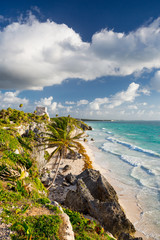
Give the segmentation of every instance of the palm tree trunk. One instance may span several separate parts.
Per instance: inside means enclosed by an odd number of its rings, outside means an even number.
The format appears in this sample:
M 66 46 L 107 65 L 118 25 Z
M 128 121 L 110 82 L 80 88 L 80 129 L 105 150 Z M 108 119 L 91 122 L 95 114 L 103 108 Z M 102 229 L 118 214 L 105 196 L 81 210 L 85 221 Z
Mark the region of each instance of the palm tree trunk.
M 60 164 L 60 163 L 62 159 L 62 155 L 60 151 L 59 161 L 56 169 L 56 171 L 54 177 L 52 181 L 52 182 L 47 189 L 48 191 L 54 183 L 57 176 Z

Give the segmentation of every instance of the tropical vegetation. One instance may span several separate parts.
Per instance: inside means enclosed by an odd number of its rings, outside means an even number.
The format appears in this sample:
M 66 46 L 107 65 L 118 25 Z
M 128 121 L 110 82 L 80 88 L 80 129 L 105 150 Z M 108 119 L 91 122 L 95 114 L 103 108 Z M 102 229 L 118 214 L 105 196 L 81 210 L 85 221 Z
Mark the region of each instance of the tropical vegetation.
M 62 221 L 60 212 L 58 208 L 53 206 L 48 198 L 48 191 L 41 182 L 39 171 L 33 149 L 37 147 L 44 138 L 42 144 L 46 144 L 46 147 L 51 146 L 56 148 L 49 157 L 47 153 L 45 158 L 50 159 L 55 154 L 57 154 L 57 163 L 59 163 L 61 157 L 65 156 L 67 150 L 68 151 L 75 152 L 76 149 L 84 155 L 86 154 L 83 148 L 78 141 L 78 138 L 82 136 L 80 132 L 72 136 L 74 129 L 80 127 L 80 123 L 76 119 L 72 119 L 70 116 L 66 117 L 58 117 L 49 124 L 48 117 L 46 116 L 37 116 L 36 113 L 25 113 L 21 111 L 9 108 L 6 110 L 2 109 L 0 112 L 0 213 L 1 211 L 0 217 L 5 224 L 9 224 L 13 232 L 10 239 L 22 240 L 53 239 L 60 240 L 59 234 Z M 104 231 L 101 227 L 94 222 L 86 219 L 80 214 L 67 209 L 65 211 L 70 218 L 75 234 L 75 239 L 88 240 L 98 239 L 101 240 L 106 240 L 111 239 Z M 44 137 L 40 134 L 39 124 L 42 124 L 45 131 Z M 25 126 L 27 130 L 26 133 L 20 134 L 19 130 L 21 126 Z M 30 127 L 33 123 L 36 124 L 37 133 Z
M 48 161 L 55 155 L 56 155 L 55 161 L 52 169 L 56 168 L 55 175 L 53 179 L 52 184 L 47 188 L 49 189 L 55 181 L 61 161 L 62 159 L 66 157 L 67 152 L 71 153 L 76 156 L 76 151 L 80 152 L 87 159 L 87 155 L 84 148 L 80 142 L 78 140 L 83 136 L 83 132 L 78 121 L 76 119 L 69 117 L 60 117 L 62 118 L 57 118 L 53 119 L 51 124 L 47 126 L 48 128 L 48 132 L 44 133 L 43 139 L 44 137 L 43 143 L 39 145 L 45 147 L 45 149 L 51 148 L 53 150 L 49 156 Z M 81 129 L 81 131 L 77 133 L 76 129 Z M 88 159 L 86 160 L 89 160 L 89 156 Z

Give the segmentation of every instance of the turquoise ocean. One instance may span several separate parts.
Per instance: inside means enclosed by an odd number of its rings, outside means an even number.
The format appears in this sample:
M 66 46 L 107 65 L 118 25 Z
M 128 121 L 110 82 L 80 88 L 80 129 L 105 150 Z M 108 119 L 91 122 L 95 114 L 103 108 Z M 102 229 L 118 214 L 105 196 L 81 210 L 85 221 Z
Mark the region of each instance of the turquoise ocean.
M 126 189 L 130 190 L 134 193 L 137 203 L 141 210 L 141 217 L 139 221 L 136 225 L 137 230 L 144 233 L 147 237 L 151 237 L 156 240 L 160 239 L 160 121 L 115 121 L 111 122 L 105 121 L 89 121 L 85 122 L 92 127 L 93 131 L 88 131 L 89 139 L 93 138 L 95 142 L 89 141 L 98 150 L 94 152 L 96 160 L 101 167 L 111 170 L 113 174 L 118 181 L 124 184 Z

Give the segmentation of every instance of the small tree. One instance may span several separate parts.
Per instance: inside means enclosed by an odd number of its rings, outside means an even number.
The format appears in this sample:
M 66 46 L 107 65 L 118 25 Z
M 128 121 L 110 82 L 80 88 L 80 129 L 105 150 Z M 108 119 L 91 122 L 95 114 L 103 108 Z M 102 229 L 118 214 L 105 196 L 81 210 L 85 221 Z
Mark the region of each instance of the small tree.
M 67 150 L 68 151 L 74 153 L 75 153 L 75 150 L 79 150 L 81 144 L 77 141 L 81 136 L 82 136 L 83 132 L 78 134 L 72 137 L 72 133 L 75 128 L 75 125 L 70 123 L 70 118 L 64 117 L 60 117 L 62 118 L 55 118 L 53 123 L 50 125 L 48 125 L 48 128 L 49 132 L 45 133 L 45 138 L 44 143 L 40 144 L 40 146 L 45 146 L 45 149 L 49 148 L 53 148 L 53 150 L 49 156 L 48 161 L 54 156 L 52 155 L 56 155 L 56 157 L 53 168 L 57 168 L 56 169 L 55 175 L 52 182 L 48 188 L 48 189 L 53 185 L 58 173 L 59 168 L 62 158 L 66 157 Z M 46 146 L 47 143 L 47 148 Z

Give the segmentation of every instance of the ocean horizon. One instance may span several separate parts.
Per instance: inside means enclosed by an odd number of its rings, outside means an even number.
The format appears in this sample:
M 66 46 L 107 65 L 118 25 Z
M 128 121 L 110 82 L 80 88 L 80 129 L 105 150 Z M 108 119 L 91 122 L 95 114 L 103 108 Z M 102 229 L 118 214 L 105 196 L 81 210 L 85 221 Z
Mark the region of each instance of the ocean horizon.
M 85 122 L 93 128 L 93 131 L 88 131 L 89 139 L 93 138 L 95 142 L 89 141 L 92 145 L 97 147 L 97 151 L 94 154 L 96 163 L 105 169 L 109 169 L 117 180 L 125 185 L 126 192 L 132 191 L 136 199 L 138 205 L 141 210 L 141 218 L 136 224 L 136 229 L 146 235 L 146 237 L 150 237 L 156 240 L 160 239 L 160 121 L 121 121 L 103 121 L 87 121 Z

